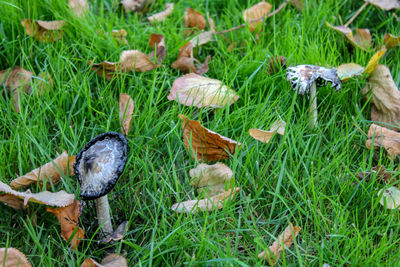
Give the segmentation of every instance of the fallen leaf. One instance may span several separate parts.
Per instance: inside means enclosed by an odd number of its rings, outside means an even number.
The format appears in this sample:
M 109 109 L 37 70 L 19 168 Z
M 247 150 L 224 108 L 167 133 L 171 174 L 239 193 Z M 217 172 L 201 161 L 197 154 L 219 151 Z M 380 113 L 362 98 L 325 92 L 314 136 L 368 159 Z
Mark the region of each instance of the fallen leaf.
M 287 65 L 287 60 L 285 57 L 276 55 L 278 56 L 276 56 L 271 57 L 268 61 L 268 67 L 267 72 L 271 75 L 272 75 L 279 72 L 281 69 L 285 69 Z
M 355 63 L 346 63 L 348 64 L 343 64 L 337 67 L 337 72 L 338 76 L 341 81 L 345 81 L 353 77 L 362 75 L 365 68 L 360 65 Z
M 340 33 L 345 36 L 348 41 L 355 47 L 359 48 L 365 51 L 369 51 L 372 47 L 372 40 L 371 35 L 369 29 L 355 29 L 355 34 L 354 36 L 352 31 L 349 27 L 343 26 L 332 26 L 330 23 L 326 22 L 326 25 L 330 28 Z
M 393 177 L 393 180 L 392 178 L 392 174 L 386 171 L 385 167 L 383 165 L 380 165 L 373 167 L 371 171 L 365 172 L 360 172 L 356 174 L 356 177 L 360 180 L 364 180 L 368 182 L 371 178 L 375 174 L 378 181 L 382 182 L 385 184 L 389 183 L 393 183 L 397 182 L 397 178 Z
M 214 21 L 209 15 L 209 12 L 207 12 L 207 19 L 209 26 L 210 30 L 212 33 L 216 33 L 216 29 Z
M 54 214 L 57 218 L 61 226 L 61 235 L 67 242 L 73 234 L 70 244 L 72 249 L 76 249 L 83 238 L 85 233 L 83 229 L 78 226 L 78 219 L 81 213 L 82 206 L 78 200 L 74 200 L 73 204 L 60 208 L 54 209 L 50 208 L 46 208 L 46 211 Z
M 386 33 L 384 37 L 384 43 L 385 47 L 389 50 L 396 46 L 399 46 L 400 44 L 400 34 L 399 36 L 395 36 L 389 33 Z
M 380 58 L 387 52 L 386 48 L 385 47 L 375 53 L 370 60 L 364 70 L 363 74 L 371 74 L 371 73 L 379 63 Z
M 101 264 L 90 258 L 86 259 L 82 264 L 81 267 L 126 267 L 128 266 L 127 261 L 124 257 L 117 254 L 109 254 L 107 257 L 102 260 Z
M 26 209 L 26 206 L 24 206 L 24 200 L 17 197 L 13 195 L 5 194 L 0 194 L 0 202 L 1 202 L 7 206 L 8 206 L 16 210 Z
M 270 12 L 272 8 L 272 5 L 267 2 L 263 1 L 262 1 L 257 4 L 245 10 L 243 14 L 244 20 L 248 23 L 249 29 L 252 33 L 253 32 L 263 24 L 262 19 L 266 17 Z
M 128 221 L 124 221 L 124 222 L 120 224 L 117 228 L 112 234 L 101 240 L 101 242 L 109 243 L 112 241 L 117 241 L 121 240 L 126 232 L 127 228 Z
M 399 9 L 400 7 L 400 1 L 396 0 L 365 0 L 365 1 L 370 3 L 384 10 Z
M 384 147 L 388 154 L 388 158 L 393 158 L 397 156 L 400 152 L 400 133 L 388 129 L 380 126 L 376 124 L 372 124 L 369 129 L 368 133 L 368 137 L 366 142 L 366 146 L 368 149 L 372 149 L 372 143 L 375 148 Z M 374 145 L 373 143 L 374 138 Z
M 122 29 L 118 30 L 112 30 L 112 35 L 115 40 L 121 43 L 128 44 L 127 40 L 126 39 L 127 33 L 125 29 Z
M 276 261 L 279 260 L 281 252 L 285 249 L 291 247 L 294 242 L 295 239 L 298 235 L 301 229 L 298 225 L 294 227 L 290 222 L 289 224 L 281 235 L 279 235 L 278 239 L 269 247 L 269 251 L 265 251 L 261 252 L 258 256 L 261 260 L 261 258 L 266 259 L 271 266 L 275 265 Z
M 223 163 L 217 162 L 216 164 L 210 165 L 204 164 L 200 164 L 195 168 L 190 170 L 189 175 L 193 179 L 190 185 L 198 189 L 198 193 L 201 194 L 205 191 L 209 197 L 225 192 L 226 185 L 230 188 L 230 182 L 232 178 L 233 174 L 232 170 L 227 166 Z
M 11 181 L 10 186 L 15 190 L 25 187 L 33 183 L 39 182 L 40 187 L 45 183 L 47 188 L 50 188 L 52 184 L 54 185 L 58 183 L 61 179 L 63 175 L 74 175 L 73 169 L 73 165 L 75 161 L 75 156 L 69 156 L 65 150 L 62 154 L 55 159 L 38 168 L 37 168 L 30 172 Z
M 400 206 L 400 190 L 396 187 L 391 187 L 386 189 L 382 189 L 378 192 L 378 196 L 381 196 L 380 200 L 380 204 L 388 209 L 398 209 Z
M 365 87 L 362 92 L 365 95 L 369 93 L 371 94 L 371 119 L 377 122 L 381 122 L 392 125 L 396 127 L 400 127 L 400 93 L 393 79 L 389 69 L 383 65 L 378 65 L 372 72 Z M 386 125 L 385 125 L 385 127 L 391 127 Z
M 289 2 L 292 6 L 296 7 L 296 8 L 298 11 L 302 11 L 303 10 L 305 5 L 303 1 L 304 0 L 289 0 Z
M 13 248 L 0 248 L 0 266 L 5 267 L 30 267 L 32 266 L 26 257 L 22 252 L 17 249 Z
M 199 12 L 192 8 L 187 8 L 185 12 L 184 19 L 184 26 L 187 28 L 193 28 L 186 31 L 186 35 L 189 35 L 194 28 L 196 30 L 201 29 L 199 30 L 205 29 L 206 25 L 206 21 L 203 15 Z
M 145 13 L 151 4 L 152 4 L 153 0 L 122 0 L 119 4 L 123 6 L 126 13 L 131 12 L 140 12 Z
M 240 191 L 241 189 L 237 187 L 232 188 L 224 192 L 214 196 L 204 199 L 198 200 L 198 199 L 186 201 L 174 204 L 171 207 L 172 210 L 178 213 L 195 213 L 199 211 L 211 211 L 215 209 L 222 209 L 226 201 L 230 200 L 234 197 L 236 193 Z
M 28 202 L 32 202 L 46 205 L 51 206 L 64 207 L 70 205 L 74 200 L 74 194 L 69 194 L 63 190 L 54 193 L 46 191 L 44 191 L 37 193 L 32 193 L 28 190 L 25 192 L 19 192 L 12 189 L 7 184 L 0 182 L 0 193 L 5 193 L 1 195 L 6 195 L 10 196 L 9 201 L 13 197 L 19 203 L 19 199 L 24 199 L 24 208 Z
M 238 100 L 239 98 L 235 91 L 222 84 L 222 82 L 218 80 L 205 77 L 192 73 L 191 74 L 187 74 L 175 80 L 172 86 L 168 99 L 170 100 L 174 100 L 186 106 L 195 106 L 199 108 L 208 107 L 220 108 L 226 105 L 230 105 Z
M 61 20 L 53 21 L 47 21 L 24 19 L 21 21 L 22 26 L 24 26 L 27 35 L 34 37 L 36 40 L 44 42 L 54 42 L 61 39 L 63 35 L 63 31 L 60 29 L 65 25 L 65 21 Z
M 182 47 L 178 56 L 178 59 L 172 64 L 172 68 L 177 69 L 185 73 L 188 73 L 193 72 L 197 74 L 201 75 L 207 72 L 209 68 L 208 63 L 211 58 L 211 56 L 207 56 L 206 60 L 202 64 L 200 61 L 193 57 L 193 46 L 190 41 L 184 46 Z M 194 63 L 199 63 L 197 64 Z
M 134 103 L 132 98 L 127 94 L 120 94 L 119 101 L 119 116 L 121 127 L 121 131 L 125 136 L 129 133 L 131 121 L 132 119 L 134 107 Z
M 150 23 L 155 22 L 160 22 L 166 19 L 172 12 L 174 8 L 174 3 L 167 3 L 166 2 L 165 7 L 166 10 L 152 15 L 147 18 Z
M 270 131 L 266 131 L 258 129 L 251 129 L 249 130 L 249 134 L 255 139 L 259 141 L 264 143 L 268 143 L 274 134 L 277 133 L 281 135 L 284 135 L 286 124 L 286 122 L 278 120 L 271 126 Z
M 228 159 L 230 155 L 234 154 L 237 146 L 240 146 L 241 144 L 233 140 L 218 134 L 202 126 L 199 121 L 190 120 L 185 116 L 179 113 L 179 118 L 182 120 L 183 138 L 184 143 L 186 147 L 190 152 L 193 159 L 197 159 L 200 161 L 214 161 L 222 159 Z
M 88 9 L 88 5 L 87 0 L 68 0 L 68 4 L 71 9 L 77 14 L 77 16 L 81 17 L 85 15 Z
M 120 70 L 124 72 L 129 72 L 135 70 L 136 72 L 140 72 L 149 71 L 159 67 L 159 65 L 155 64 L 150 58 L 149 56 L 137 50 L 126 50 L 128 51 L 123 51 L 120 58 Z
M 149 39 L 149 47 L 150 45 L 153 49 L 149 56 L 152 59 L 157 58 L 157 64 L 161 64 L 164 59 L 166 55 L 166 51 L 165 44 L 164 36 L 160 34 L 151 34 L 151 35 Z
M 211 41 L 212 41 L 213 37 L 215 34 L 214 32 L 210 31 L 204 31 L 206 32 L 202 32 L 190 40 L 190 42 L 193 46 L 194 47 L 200 46 L 205 44 Z

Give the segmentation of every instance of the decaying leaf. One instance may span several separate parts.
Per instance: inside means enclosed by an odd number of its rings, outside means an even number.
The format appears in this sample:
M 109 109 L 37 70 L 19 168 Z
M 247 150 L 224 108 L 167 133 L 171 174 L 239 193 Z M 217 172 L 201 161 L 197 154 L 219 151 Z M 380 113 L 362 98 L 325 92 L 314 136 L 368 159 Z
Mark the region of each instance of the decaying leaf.
M 68 0 L 68 4 L 71 9 L 77 14 L 77 16 L 81 17 L 85 15 L 88 9 L 88 5 L 87 0 Z
M 382 189 L 378 192 L 378 196 L 381 196 L 380 200 L 380 204 L 387 208 L 388 209 L 398 209 L 400 206 L 400 190 L 396 187 L 391 187 L 386 189 Z
M 101 240 L 101 242 L 109 243 L 109 242 L 113 241 L 117 241 L 121 240 L 126 232 L 128 223 L 128 221 L 124 221 L 124 222 L 120 224 L 114 232 L 110 235 Z
M 0 194 L 0 202 L 4 203 L 5 205 L 10 207 L 16 210 L 26 209 L 26 206 L 24 206 L 24 200 L 17 197 L 13 195 L 5 194 Z
M 305 5 L 303 1 L 304 0 L 289 0 L 289 2 L 292 6 L 296 7 L 296 8 L 298 11 L 302 11 L 303 10 Z
M 294 227 L 290 222 L 289 224 L 281 235 L 279 235 L 278 239 L 269 247 L 269 251 L 265 251 L 261 252 L 258 256 L 258 258 L 261 258 L 266 259 L 271 266 L 275 265 L 276 261 L 278 261 L 280 257 L 281 252 L 286 248 L 287 248 L 291 247 L 294 242 L 295 239 L 298 235 L 301 229 L 298 225 Z
M 25 187 L 33 183 L 39 182 L 40 186 L 46 184 L 47 188 L 51 188 L 51 184 L 55 185 L 60 181 L 63 175 L 73 175 L 73 165 L 75 161 L 75 156 L 69 156 L 65 150 L 62 154 L 52 161 L 51 161 L 40 167 L 35 169 L 30 172 L 11 181 L 10 186 L 15 190 Z
M 149 39 L 149 47 L 150 45 L 153 49 L 153 50 L 149 55 L 150 58 L 153 59 L 157 58 L 157 64 L 161 64 L 164 59 L 166 55 L 166 50 L 164 36 L 160 34 L 151 34 L 150 38 Z
M 127 94 L 120 94 L 119 103 L 119 116 L 121 127 L 121 132 L 125 135 L 129 134 L 131 120 L 133 115 L 134 105 L 133 99 Z
M 204 31 L 197 35 L 193 38 L 190 41 L 190 42 L 194 48 L 195 47 L 203 45 L 211 41 L 212 40 L 215 33 L 211 31 Z
M 61 226 L 61 235 L 67 242 L 73 234 L 70 244 L 72 249 L 76 249 L 83 238 L 85 233 L 83 229 L 78 226 L 78 219 L 81 213 L 81 203 L 75 199 L 73 203 L 65 207 L 55 209 L 47 208 L 46 207 L 46 211 L 54 214 L 57 218 Z
M 337 67 L 337 72 L 338 76 L 341 81 L 345 81 L 353 77 L 362 75 L 365 68 L 360 65 L 355 63 L 346 63 L 348 64 L 343 64 Z
M 226 185 L 230 188 L 230 182 L 232 178 L 233 174 L 232 170 L 227 166 L 223 163 L 217 162 L 216 164 L 210 165 L 204 164 L 200 164 L 195 168 L 190 170 L 189 174 L 192 179 L 191 186 L 197 188 L 198 193 L 202 194 L 204 190 L 209 197 L 225 192 Z
M 400 8 L 400 1 L 396 0 L 364 0 L 378 7 L 383 10 L 387 10 L 398 9 Z
M 287 60 L 285 57 L 276 55 L 270 58 L 268 62 L 268 67 L 267 72 L 271 75 L 277 73 L 282 69 L 285 69 L 287 65 Z
M 386 168 L 382 165 L 378 165 L 378 166 L 373 167 L 371 171 L 365 172 L 360 172 L 356 174 L 356 177 L 360 180 L 362 180 L 369 181 L 374 174 L 376 175 L 378 181 L 379 181 L 385 184 L 390 183 L 395 183 L 397 180 L 397 178 L 393 177 L 392 179 L 392 174 L 388 172 L 386 172 Z
M 207 63 L 211 60 L 211 56 L 207 56 L 206 60 L 202 64 L 200 61 L 193 57 L 193 46 L 191 42 L 189 42 L 184 46 L 182 47 L 178 56 L 178 59 L 172 64 L 172 68 L 177 69 L 185 73 L 188 73 L 193 72 L 197 74 L 201 75 L 207 72 L 209 68 Z
M 192 8 L 187 8 L 185 12 L 184 19 L 184 26 L 187 28 L 191 28 L 186 31 L 187 36 L 188 35 L 191 33 L 192 29 L 198 30 L 200 29 L 201 30 L 205 29 L 206 25 L 206 21 L 203 15 L 199 12 Z
M 202 126 L 199 121 L 190 120 L 185 116 L 179 113 L 179 118 L 182 120 L 183 138 L 184 143 L 186 147 L 190 152 L 193 159 L 197 159 L 200 161 L 214 161 L 222 159 L 228 159 L 230 155 L 234 154 L 237 146 L 240 146 L 241 144 L 233 140 L 223 136 L 208 129 Z
M 366 142 L 366 146 L 368 149 L 372 149 L 372 145 L 376 148 L 384 147 L 388 154 L 388 157 L 391 158 L 397 157 L 400 152 L 400 133 L 388 129 L 380 126 L 376 124 L 372 124 L 369 129 L 368 133 L 368 137 Z
M 272 8 L 272 5 L 267 2 L 266 3 L 264 0 L 246 10 L 245 10 L 243 14 L 244 20 L 248 23 L 249 29 L 252 33 L 253 32 L 262 25 L 262 18 L 266 17 L 270 12 Z
M 249 132 L 252 137 L 257 140 L 264 143 L 268 143 L 274 134 L 277 133 L 281 135 L 284 135 L 286 124 L 286 122 L 279 120 L 275 122 L 274 122 L 270 129 L 270 131 L 266 131 L 258 129 L 250 129 Z
M 0 266 L 9 267 L 30 267 L 32 266 L 26 257 L 22 252 L 17 249 L 13 248 L 0 248 Z
M 36 40 L 44 42 L 54 42 L 62 38 L 63 34 L 62 28 L 65 24 L 65 21 L 61 20 L 53 21 L 43 21 L 39 20 L 23 19 L 21 22 L 22 26 L 26 29 L 26 34 L 30 36 L 35 37 Z
M 46 205 L 51 206 L 64 207 L 70 205 L 74 200 L 74 194 L 69 194 L 63 190 L 53 193 L 48 191 L 44 191 L 37 193 L 32 193 L 28 190 L 25 192 L 19 192 L 12 189 L 7 184 L 0 182 L 0 194 L 4 195 L 8 195 L 9 197 L 8 201 L 10 201 L 12 197 L 19 203 L 20 203 L 18 199 L 24 199 L 24 207 L 29 203 L 27 202 L 32 202 Z
M 378 65 L 375 69 L 371 74 L 365 87 L 362 92 L 364 94 L 371 93 L 371 118 L 373 121 L 387 123 L 399 128 L 400 124 L 400 92 L 397 87 L 393 79 L 389 69 L 383 65 Z M 390 127 L 389 125 L 384 127 Z
M 177 101 L 182 104 L 188 106 L 195 106 L 199 108 L 208 107 L 220 108 L 226 105 L 230 105 L 238 100 L 239 96 L 231 89 L 218 80 L 205 77 L 192 73 L 183 76 L 175 80 L 172 86 L 168 99 Z
M 330 28 L 340 33 L 345 36 L 348 41 L 355 47 L 359 48 L 365 51 L 371 50 L 372 46 L 372 40 L 371 35 L 369 29 L 355 29 L 355 34 L 354 36 L 352 31 L 349 27 L 343 26 L 332 26 L 330 23 L 326 22 L 326 25 Z
M 365 68 L 364 72 L 362 73 L 367 74 L 371 74 L 372 72 L 379 63 L 380 58 L 385 54 L 387 50 L 386 49 L 384 46 L 383 48 L 375 53 L 370 60 Z
M 101 264 L 90 258 L 86 259 L 82 264 L 81 267 L 126 267 L 128 266 L 127 261 L 124 257 L 117 254 L 110 254 L 102 260 Z
M 238 186 L 228 190 L 224 192 L 214 196 L 199 200 L 198 199 L 186 201 L 174 204 L 171 207 L 172 210 L 178 213 L 195 213 L 199 211 L 211 211 L 215 209 L 222 209 L 226 201 L 231 200 L 235 195 L 235 194 L 241 190 Z
M 153 0 L 123 0 L 119 3 L 124 7 L 125 12 L 140 12 L 145 13 L 151 4 L 152 4 Z
M 174 3 L 166 3 L 165 6 L 165 11 L 160 12 L 152 15 L 147 18 L 149 22 L 160 22 L 166 19 L 172 12 L 174 8 Z
M 395 36 L 389 33 L 386 33 L 384 37 L 384 43 L 385 47 L 389 50 L 396 46 L 399 46 L 400 44 L 400 34 L 399 36 Z
M 118 30 L 112 30 L 112 35 L 115 40 L 121 43 L 128 44 L 127 40 L 126 39 L 127 33 L 125 29 L 122 29 Z

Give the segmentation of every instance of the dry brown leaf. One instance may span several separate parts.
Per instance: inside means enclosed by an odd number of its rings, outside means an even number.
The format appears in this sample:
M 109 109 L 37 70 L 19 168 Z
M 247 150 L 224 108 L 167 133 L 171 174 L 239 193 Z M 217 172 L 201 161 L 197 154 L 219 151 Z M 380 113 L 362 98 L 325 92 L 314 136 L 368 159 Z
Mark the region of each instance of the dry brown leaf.
M 34 37 L 36 40 L 44 42 L 54 42 L 62 38 L 64 32 L 60 29 L 65 25 L 65 21 L 61 20 L 53 21 L 44 21 L 27 19 L 23 19 L 21 22 L 22 26 L 24 26 L 27 35 Z
M 127 94 L 120 94 L 119 101 L 119 116 L 121 127 L 121 131 L 124 135 L 128 135 L 130 128 L 130 124 L 132 119 L 134 108 L 134 103 L 132 98 Z
M 389 33 L 386 33 L 384 37 L 384 43 L 385 47 L 389 50 L 396 46 L 399 46 L 400 44 L 400 34 L 399 36 L 395 36 Z
M 209 197 L 225 192 L 225 187 L 231 187 L 231 181 L 233 174 L 232 170 L 227 166 L 223 163 L 217 162 L 216 164 L 210 165 L 204 164 L 200 164 L 195 168 L 190 170 L 189 174 L 192 179 L 191 186 L 197 188 L 198 193 L 201 194 L 206 193 Z
M 30 172 L 11 181 L 10 186 L 15 190 L 25 187 L 33 183 L 39 183 L 41 187 L 45 182 L 47 188 L 51 188 L 51 184 L 55 185 L 60 181 L 63 175 L 74 175 L 73 169 L 73 165 L 75 161 L 75 156 L 69 156 L 65 150 L 62 154 L 55 159 L 38 168 L 37 168 Z
M 102 260 L 101 264 L 90 258 L 86 259 L 82 264 L 81 267 L 126 267 L 128 266 L 127 261 L 124 257 L 117 254 L 111 254 Z
M 372 149 L 372 145 L 376 148 L 384 147 L 388 154 L 388 158 L 395 158 L 400 152 L 400 133 L 388 129 L 380 126 L 376 124 L 372 124 L 369 129 L 368 134 L 368 138 L 366 142 L 366 146 L 368 149 Z
M 83 238 L 85 233 L 83 229 L 78 226 L 78 219 L 81 213 L 81 203 L 75 199 L 73 203 L 65 207 L 55 209 L 47 208 L 46 207 L 46 211 L 54 214 L 57 218 L 61 226 L 61 235 L 66 242 L 70 239 L 72 235 L 74 235 L 71 240 L 70 243 L 72 249 L 76 249 Z
M 166 50 L 164 36 L 160 34 L 151 34 L 150 38 L 149 39 L 149 46 L 153 48 L 153 50 L 149 55 L 150 58 L 153 59 L 156 57 L 157 59 L 157 64 L 161 64 L 164 59 L 166 55 Z
M 192 8 L 187 8 L 185 12 L 184 19 L 184 25 L 186 28 L 191 28 L 196 30 L 200 29 L 201 30 L 205 29 L 206 25 L 206 21 L 203 15 L 199 12 Z M 188 29 L 186 32 L 187 36 L 188 35 L 190 34 L 192 30 L 190 29 Z
M 120 58 L 120 70 L 124 72 L 129 72 L 134 70 L 137 72 L 143 72 L 152 70 L 160 66 L 156 64 L 149 58 L 149 56 L 137 50 L 126 50 L 128 51 L 123 51 Z
M 365 87 L 362 92 L 364 95 L 370 93 L 371 93 L 371 119 L 374 121 L 381 122 L 392 125 L 396 127 L 400 127 L 400 93 L 393 79 L 389 69 L 383 65 L 378 65 L 375 69 L 371 74 Z M 384 127 L 390 127 L 389 125 Z
M 115 40 L 121 43 L 128 44 L 127 40 L 126 39 L 127 33 L 125 29 L 122 29 L 118 30 L 112 30 L 112 35 Z
M 178 57 L 178 59 L 172 64 L 172 68 L 177 69 L 185 73 L 189 73 L 192 72 L 201 75 L 207 72 L 209 68 L 207 63 L 211 60 L 211 56 L 207 56 L 203 64 L 200 61 L 193 57 L 193 45 L 190 41 L 183 46 L 183 47 L 181 47 Z
M 190 120 L 184 115 L 180 114 L 179 117 L 182 121 L 183 136 L 183 140 L 186 147 L 190 152 L 193 159 L 197 159 L 200 161 L 214 161 L 222 159 L 228 159 L 230 155 L 234 154 L 237 146 L 240 146 L 241 144 L 233 140 L 223 136 L 208 129 L 202 126 L 199 121 Z
M 265 251 L 261 252 L 258 256 L 261 260 L 261 258 L 266 259 L 271 266 L 275 265 L 276 261 L 278 261 L 280 257 L 281 252 L 286 248 L 287 248 L 291 247 L 294 242 L 295 239 L 298 235 L 301 229 L 298 225 L 294 227 L 290 222 L 289 224 L 281 235 L 279 235 L 278 239 L 269 247 L 269 251 Z
M 284 135 L 286 124 L 286 122 L 282 121 L 279 120 L 279 121 L 274 122 L 270 129 L 270 131 L 266 131 L 258 129 L 250 129 L 249 132 L 252 137 L 257 140 L 264 143 L 268 143 L 274 134 L 277 133 L 281 135 Z
M 88 5 L 87 0 L 68 0 L 68 4 L 71 9 L 77 14 L 77 16 L 81 17 L 85 15 L 88 10 Z
M 365 172 L 360 172 L 356 174 L 356 177 L 360 180 L 364 180 L 368 182 L 375 173 L 377 180 L 378 181 L 385 184 L 391 183 L 395 183 L 397 182 L 397 178 L 393 177 L 392 179 L 392 174 L 388 172 L 386 172 L 386 168 L 382 165 L 378 165 L 378 166 L 373 167 L 371 171 Z
M 399 9 L 400 7 L 400 1 L 396 0 L 366 0 L 366 2 L 368 2 L 384 10 Z
M 287 64 L 287 60 L 285 57 L 276 55 L 278 56 L 276 56 L 271 57 L 268 61 L 268 67 L 267 72 L 271 75 L 277 73 L 282 69 L 286 69 Z
M 241 190 L 238 186 L 228 190 L 224 192 L 214 196 L 207 198 L 199 200 L 198 199 L 186 201 L 174 204 L 171 207 L 172 210 L 178 213 L 195 213 L 199 211 L 211 211 L 215 209 L 222 209 L 226 201 L 231 200 L 235 195 L 235 194 Z
M 24 200 L 24 207 L 29 203 L 27 202 L 32 202 L 46 205 L 51 206 L 64 207 L 70 205 L 74 200 L 74 194 L 69 194 L 63 190 L 54 193 L 46 191 L 44 191 L 37 193 L 32 193 L 28 190 L 25 192 L 19 192 L 12 189 L 7 184 L 0 182 L 0 194 L 9 196 L 8 201 L 9 201 L 14 197 L 15 201 L 19 202 L 18 198 Z
M 272 5 L 267 2 L 263 1 L 262 1 L 257 4 L 244 11 L 243 15 L 244 19 L 249 25 L 249 29 L 252 33 L 253 32 L 262 25 L 262 18 L 265 18 L 270 12 L 272 8 Z M 260 20 L 255 22 L 254 20 Z
M 364 70 L 363 74 L 371 74 L 372 72 L 379 63 L 380 58 L 384 55 L 387 50 L 384 46 L 383 48 L 375 53 L 370 60 Z
M 166 19 L 172 12 L 174 8 L 174 4 L 172 3 L 166 3 L 165 5 L 165 9 L 167 9 L 163 11 L 155 14 L 147 18 L 150 23 L 155 22 L 160 22 Z
M 16 210 L 26 209 L 26 206 L 24 206 L 24 200 L 17 197 L 13 195 L 5 194 L 0 194 L 0 202 L 4 203 L 5 205 L 10 207 Z
M 372 47 L 372 40 L 371 35 L 369 29 L 355 29 L 355 34 L 354 36 L 352 31 L 349 27 L 343 26 L 332 26 L 330 23 L 326 22 L 326 25 L 330 28 L 340 33 L 345 36 L 348 41 L 355 47 L 359 48 L 365 51 L 369 51 Z
M 303 10 L 305 5 L 304 4 L 303 0 L 289 0 L 289 2 L 292 6 L 297 7 L 295 8 L 299 11 L 302 11 Z
M 17 249 L 13 248 L 0 248 L 0 266 L 5 267 L 30 267 L 32 266 L 26 257 L 22 252 Z
M 109 242 L 113 241 L 117 241 L 121 240 L 126 232 L 128 223 L 128 221 L 124 221 L 124 222 L 120 224 L 114 232 L 110 235 L 101 240 L 101 242 L 109 243 Z
M 346 63 L 348 64 L 343 64 L 337 67 L 337 74 L 339 78 L 341 81 L 345 81 L 355 76 L 358 76 L 363 74 L 364 69 L 365 68 L 360 65 L 355 63 Z
M 144 13 L 147 12 L 148 8 L 149 8 L 153 1 L 154 0 L 123 0 L 119 3 L 124 7 L 125 12 L 140 12 Z
M 202 32 L 194 37 L 194 38 L 190 40 L 190 42 L 193 46 L 194 47 L 200 46 L 205 44 L 211 41 L 212 40 L 215 33 L 211 31 L 204 31 L 206 32 Z

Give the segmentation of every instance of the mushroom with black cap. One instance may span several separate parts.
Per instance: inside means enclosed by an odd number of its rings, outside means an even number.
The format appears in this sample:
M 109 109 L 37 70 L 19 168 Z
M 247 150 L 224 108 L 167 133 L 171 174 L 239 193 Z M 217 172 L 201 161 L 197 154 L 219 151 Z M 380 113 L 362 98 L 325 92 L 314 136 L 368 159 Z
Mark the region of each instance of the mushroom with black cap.
M 104 234 L 109 234 L 113 232 L 111 221 L 109 205 L 107 195 L 113 188 L 124 169 L 127 159 L 127 141 L 122 134 L 114 132 L 107 132 L 97 136 L 87 143 L 85 147 L 77 154 L 74 166 L 74 171 L 77 176 L 81 186 L 81 192 L 80 196 L 85 200 L 95 200 L 98 222 Z

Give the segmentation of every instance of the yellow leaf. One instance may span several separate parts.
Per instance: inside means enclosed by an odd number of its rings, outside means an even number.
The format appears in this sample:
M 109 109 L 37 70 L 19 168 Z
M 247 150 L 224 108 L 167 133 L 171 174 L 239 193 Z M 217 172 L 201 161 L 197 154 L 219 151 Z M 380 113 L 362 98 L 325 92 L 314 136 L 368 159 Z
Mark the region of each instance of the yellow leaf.
M 341 81 L 345 81 L 355 76 L 358 76 L 363 74 L 364 69 L 365 68 L 360 65 L 355 63 L 346 63 L 348 64 L 343 64 L 337 67 L 337 74 L 339 78 Z
M 387 48 L 382 48 L 382 49 L 376 52 L 370 60 L 367 65 L 363 73 L 366 74 L 371 74 L 371 73 L 379 63 L 380 58 L 384 55 L 387 50 L 385 49 Z

